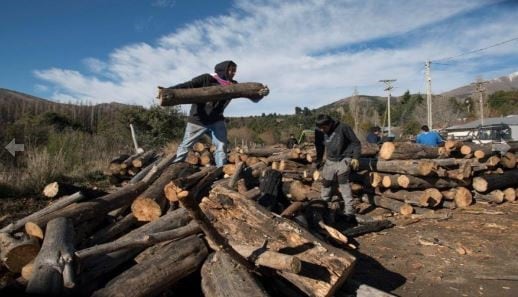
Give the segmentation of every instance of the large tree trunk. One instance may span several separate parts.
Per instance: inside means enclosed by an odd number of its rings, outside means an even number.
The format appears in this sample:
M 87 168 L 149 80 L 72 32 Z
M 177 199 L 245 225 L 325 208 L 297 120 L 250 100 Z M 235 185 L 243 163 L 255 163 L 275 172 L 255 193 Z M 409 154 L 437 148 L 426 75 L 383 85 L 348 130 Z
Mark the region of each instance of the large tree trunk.
M 102 229 L 90 236 L 87 241 L 86 246 L 90 246 L 104 243 L 110 241 L 114 239 L 120 235 L 132 229 L 133 226 L 137 224 L 137 219 L 133 215 L 133 213 L 128 213 L 125 217 Z
M 518 169 L 513 169 L 515 170 L 510 170 L 506 171 L 502 174 L 496 175 L 491 175 L 481 176 L 473 178 L 473 188 L 477 191 L 482 193 L 490 191 L 496 189 L 504 189 L 512 186 L 516 186 L 518 179 Z
M 25 235 L 19 236 L 12 236 L 8 233 L 0 232 L 0 259 L 3 263 L 10 271 L 18 273 L 22 270 L 23 267 L 34 259 L 40 250 L 40 247 L 37 239 L 29 237 Z
M 418 144 L 413 143 L 399 142 L 384 142 L 379 152 L 379 158 L 383 160 L 400 160 L 417 159 L 426 158 L 431 159 L 436 158 L 440 156 L 438 148 L 433 148 Z
M 261 246 L 265 238 L 268 238 L 268 249 L 278 252 L 295 255 L 302 261 L 302 271 L 298 274 L 278 271 L 276 272 L 310 296 L 332 296 L 336 289 L 340 286 L 350 273 L 355 260 L 353 256 L 340 249 L 335 248 L 325 243 L 320 241 L 295 223 L 277 216 L 272 216 L 272 213 L 262 208 L 256 203 L 237 193 L 221 187 L 213 190 L 208 199 L 204 199 L 200 205 L 204 212 L 213 219 L 212 223 L 219 233 L 225 234 L 231 241 L 252 246 Z
M 56 218 L 48 223 L 44 240 L 40 251 L 34 262 L 32 275 L 25 291 L 30 294 L 38 294 L 48 296 L 57 296 L 61 294 L 64 286 L 69 287 L 74 287 L 72 260 L 74 251 L 73 242 L 74 232 L 72 226 L 67 218 Z
M 153 256 L 138 264 L 130 268 L 113 279 L 102 289 L 95 292 L 92 296 L 100 297 L 104 296 L 117 297 L 115 296 L 126 297 L 131 296 L 135 297 L 140 296 L 157 296 L 179 280 L 187 276 L 197 270 L 201 265 L 209 252 L 203 240 L 195 236 L 191 236 L 181 240 L 171 242 L 165 245 L 160 249 Z
M 218 297 L 222 296 L 231 297 L 240 297 L 244 296 L 249 297 L 262 297 L 269 296 L 262 286 L 246 268 L 232 260 L 232 258 L 225 253 L 221 252 L 217 252 L 210 255 L 203 265 L 201 270 L 202 280 L 201 285 L 204 296 L 209 297 Z
M 240 98 L 256 99 L 261 98 L 258 92 L 266 87 L 263 84 L 250 82 L 251 83 L 239 83 L 226 86 L 213 86 L 200 88 L 178 89 L 165 88 L 160 90 L 159 94 L 160 106 L 170 106 L 184 104 L 195 104 Z

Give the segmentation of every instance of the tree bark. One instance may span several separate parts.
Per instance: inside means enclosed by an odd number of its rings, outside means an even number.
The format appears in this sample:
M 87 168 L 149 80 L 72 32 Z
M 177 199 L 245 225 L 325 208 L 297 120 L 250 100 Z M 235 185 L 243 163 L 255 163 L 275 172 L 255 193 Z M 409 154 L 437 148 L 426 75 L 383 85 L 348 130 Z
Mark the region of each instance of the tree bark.
M 390 173 L 396 173 L 413 175 L 420 176 L 427 176 L 432 174 L 438 167 L 436 163 L 432 160 L 393 160 L 385 161 L 372 159 L 368 159 L 362 158 L 360 161 L 360 166 L 359 170 L 366 170 L 383 172 Z
M 91 257 L 82 262 L 83 271 L 81 274 L 81 284 L 87 284 L 98 277 L 107 273 L 113 270 L 139 253 L 143 248 L 139 247 L 137 248 L 130 248 L 117 251 L 104 255 L 100 255 L 96 257 Z M 133 238 L 140 238 L 146 235 L 174 229 L 186 225 L 191 219 L 185 209 L 181 208 L 168 213 L 156 220 L 148 223 L 126 234 L 115 241 L 124 241 Z
M 74 280 L 69 278 L 73 276 L 72 259 L 74 251 L 73 242 L 74 232 L 72 226 L 67 218 L 60 218 L 54 219 L 48 223 L 44 240 L 40 251 L 34 262 L 33 272 L 26 289 L 27 294 L 38 294 L 48 296 L 59 296 L 62 292 L 64 286 L 69 287 L 74 287 Z
M 114 239 L 118 236 L 132 229 L 137 223 L 137 219 L 134 217 L 133 213 L 128 213 L 125 217 L 106 227 L 100 230 L 88 238 L 86 246 L 91 246 L 101 244 L 110 241 Z
M 207 248 L 203 240 L 195 236 L 191 236 L 181 240 L 171 242 L 163 247 L 152 257 L 143 262 L 133 266 L 113 279 L 103 288 L 94 292 L 93 296 L 99 297 L 106 296 L 114 297 L 118 296 L 122 297 L 133 296 L 157 296 L 179 280 L 196 271 L 202 264 L 208 253 Z
M 398 175 L 397 179 L 397 183 L 401 188 L 408 189 L 424 189 L 428 188 L 447 189 L 462 186 L 469 186 L 471 183 L 468 181 L 463 181 L 455 180 L 447 178 L 435 177 L 420 177 L 409 175 Z
M 394 212 L 406 215 L 412 214 L 414 211 L 414 207 L 407 203 L 377 195 L 371 197 L 363 196 L 361 201 L 380 207 L 391 210 Z
M 381 147 L 378 155 L 380 159 L 385 160 L 397 160 L 420 159 L 425 158 L 430 159 L 437 158 L 440 156 L 438 148 L 433 148 L 418 144 L 413 143 L 399 142 L 385 142 Z
M 488 175 L 476 177 L 473 178 L 473 188 L 478 192 L 482 193 L 491 191 L 495 189 L 504 189 L 508 187 L 515 186 L 518 180 L 518 169 L 515 169 L 506 171 L 502 174 L 496 175 Z
M 77 192 L 81 192 L 84 195 L 89 198 L 94 198 L 108 194 L 103 191 L 94 189 L 90 189 L 69 184 L 54 182 L 44 186 L 43 195 L 48 198 L 55 198 L 73 194 Z
M 475 192 L 474 199 L 477 201 L 483 201 L 500 204 L 504 202 L 504 192 L 500 190 L 494 190 L 490 192 L 485 194 L 484 194 L 477 192 Z
M 277 273 L 310 296 L 332 296 L 337 288 L 342 284 L 350 272 L 355 261 L 354 257 L 342 250 L 338 249 L 320 241 L 311 234 L 293 222 L 280 217 L 276 216 L 240 194 L 221 187 L 212 190 L 211 196 L 201 202 L 200 207 L 213 219 L 212 223 L 219 232 L 226 235 L 229 240 L 252 246 L 261 246 L 265 238 L 268 238 L 268 246 L 270 250 L 297 256 L 302 262 L 302 270 L 300 274 L 277 271 Z
M 0 259 L 9 270 L 16 273 L 19 273 L 23 267 L 34 259 L 38 253 L 40 249 L 40 247 L 37 239 L 28 237 L 24 235 L 20 236 L 13 236 L 7 233 L 1 232 L 0 235 Z
M 209 297 L 218 297 L 222 296 L 231 297 L 240 297 L 244 296 L 251 297 L 264 297 L 269 296 L 262 286 L 246 268 L 232 260 L 232 258 L 223 252 L 217 252 L 210 255 L 203 265 L 201 270 L 202 280 L 201 285 L 204 296 Z
M 242 256 L 253 261 L 257 266 L 267 267 L 272 269 L 284 271 L 294 273 L 300 273 L 302 266 L 301 260 L 294 256 L 280 253 L 261 248 L 254 247 L 240 244 L 236 243 L 231 243 L 231 246 Z
M 251 83 L 239 83 L 226 86 L 213 86 L 200 88 L 180 89 L 175 89 L 165 88 L 160 90 L 159 98 L 161 106 L 170 106 L 182 104 L 195 104 L 240 98 L 256 99 L 261 98 L 259 95 L 259 91 L 266 87 L 263 84 L 250 82 Z
M 435 207 L 439 205 L 442 200 L 442 195 L 436 188 L 430 188 L 423 191 L 411 191 L 401 190 L 393 192 L 394 191 L 389 190 L 382 192 L 382 196 L 398 200 L 403 201 L 412 205 L 418 206 L 429 207 Z

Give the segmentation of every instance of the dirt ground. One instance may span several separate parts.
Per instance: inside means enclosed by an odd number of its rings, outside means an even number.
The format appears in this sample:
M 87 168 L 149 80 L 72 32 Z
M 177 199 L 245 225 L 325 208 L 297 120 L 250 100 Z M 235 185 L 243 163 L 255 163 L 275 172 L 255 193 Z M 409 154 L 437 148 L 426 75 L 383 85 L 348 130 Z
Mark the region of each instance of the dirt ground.
M 352 239 L 358 246 L 358 250 L 350 252 L 358 258 L 352 278 L 366 284 L 398 296 L 518 296 L 518 219 L 518 203 L 506 203 L 500 205 L 476 204 L 465 210 L 454 210 L 451 217 L 447 220 L 425 219 L 415 222 L 411 220 L 394 217 L 390 218 L 397 226 L 379 232 L 371 233 Z M 22 217 L 44 206 L 47 201 L 35 199 L 10 200 L 0 201 L 0 220 L 2 225 L 18 217 Z M 0 296 L 7 283 L 4 274 L 0 279 Z M 515 280 L 483 279 L 489 277 L 502 278 L 514 276 Z M 367 214 L 379 216 L 381 209 L 377 209 Z
M 376 233 L 371 233 L 355 238 L 360 247 L 355 254 L 358 258 L 353 278 L 367 284 L 398 296 L 518 296 L 518 232 L 518 203 L 507 202 L 500 205 L 476 204 L 465 210 L 453 210 L 451 218 L 444 220 L 425 219 L 412 224 L 404 220 L 395 220 L 396 226 Z M 515 280 L 485 279 L 489 277 L 502 278 L 513 276 Z

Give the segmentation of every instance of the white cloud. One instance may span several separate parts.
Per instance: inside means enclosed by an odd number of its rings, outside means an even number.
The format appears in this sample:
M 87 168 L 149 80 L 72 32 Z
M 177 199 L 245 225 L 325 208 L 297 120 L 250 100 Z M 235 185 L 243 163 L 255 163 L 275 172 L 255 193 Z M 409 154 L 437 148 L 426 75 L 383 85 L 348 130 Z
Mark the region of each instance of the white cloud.
M 73 70 L 52 68 L 35 72 L 36 76 L 52 84 L 57 91 L 55 97 L 64 96 L 85 101 L 98 102 L 115 101 L 148 105 L 155 95 L 156 85 L 168 86 L 185 81 L 199 74 L 213 71 L 213 65 L 222 60 L 232 59 L 238 63 L 237 80 L 262 82 L 270 87 L 272 93 L 257 105 L 243 99 L 233 101 L 227 110 L 226 115 L 244 115 L 266 113 L 292 113 L 295 106 L 318 107 L 350 95 L 356 86 L 361 94 L 382 95 L 384 90 L 378 79 L 397 78 L 395 94 L 402 93 L 408 89 L 415 92 L 424 90 L 423 65 L 426 59 L 456 55 L 465 51 L 518 36 L 518 26 L 510 26 L 518 15 L 518 11 L 502 10 L 494 12 L 481 23 L 462 14 L 495 1 L 444 0 L 414 1 L 328 1 L 324 0 L 302 1 L 251 1 L 239 0 L 228 14 L 190 23 L 153 43 L 140 43 L 114 49 L 108 60 L 86 59 L 85 62 L 95 74 L 90 76 Z M 438 68 L 432 65 L 433 92 L 442 92 L 474 80 L 480 61 L 466 55 L 463 67 Z M 484 54 L 504 56 L 513 53 L 516 44 L 495 48 Z M 96 69 L 104 72 L 96 75 Z
M 107 65 L 106 63 L 98 59 L 94 58 L 85 58 L 83 61 L 83 62 L 87 67 L 90 71 L 94 72 L 92 73 L 100 74 L 106 69 Z

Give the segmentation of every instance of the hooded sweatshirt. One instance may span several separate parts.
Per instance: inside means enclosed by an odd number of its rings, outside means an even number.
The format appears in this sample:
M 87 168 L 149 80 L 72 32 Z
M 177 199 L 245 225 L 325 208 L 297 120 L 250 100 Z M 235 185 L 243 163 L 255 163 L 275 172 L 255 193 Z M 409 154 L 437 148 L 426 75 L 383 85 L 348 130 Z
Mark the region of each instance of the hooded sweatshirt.
M 227 85 L 236 83 L 238 82 L 227 77 L 227 71 L 230 66 L 237 66 L 233 61 L 227 60 L 215 65 L 215 74 L 210 74 L 206 73 L 196 77 L 189 81 L 174 86 L 169 88 L 175 89 L 196 88 L 223 85 Z M 229 104 L 230 100 L 220 100 L 220 101 L 192 104 L 189 115 L 188 122 L 199 125 L 207 125 L 219 121 L 224 120 L 223 112 L 227 105 Z

